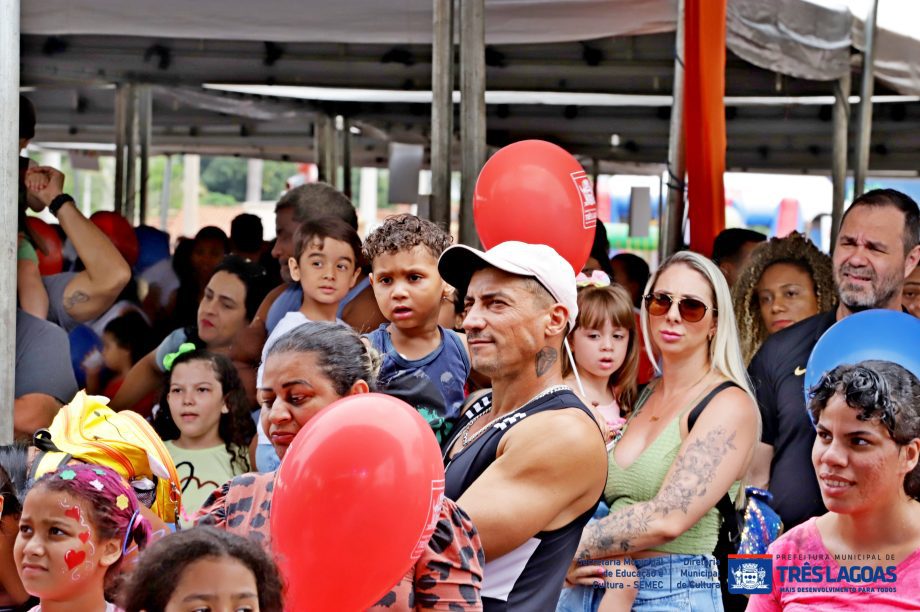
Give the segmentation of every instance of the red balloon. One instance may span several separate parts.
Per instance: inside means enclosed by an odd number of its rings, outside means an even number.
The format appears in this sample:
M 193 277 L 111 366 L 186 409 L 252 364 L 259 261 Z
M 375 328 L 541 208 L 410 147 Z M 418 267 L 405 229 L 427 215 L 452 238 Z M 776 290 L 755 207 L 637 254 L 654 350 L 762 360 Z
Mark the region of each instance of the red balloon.
M 111 211 L 98 211 L 91 216 L 90 220 L 106 234 L 130 266 L 134 267 L 139 255 L 139 244 L 134 229 L 124 216 Z
M 40 275 L 48 275 L 60 273 L 63 268 L 63 260 L 62 253 L 63 245 L 60 236 L 54 227 L 37 217 L 28 216 L 26 222 L 30 230 L 42 241 L 43 245 L 35 246 L 39 264 Z M 40 250 L 42 246 L 47 250 L 47 254 Z
M 534 244 L 544 244 L 553 248 L 570 263 L 577 274 L 588 259 L 594 238 L 597 212 L 592 182 L 576 159 L 562 148 L 544 141 L 526 140 L 503 147 L 487 161 L 477 180 L 473 206 L 474 221 L 482 244 L 488 249 L 502 242 L 513 240 Z
M 398 399 L 380 394 L 360 394 L 346 397 L 324 408 L 300 431 L 286 453 L 276 480 L 270 515 L 273 551 L 287 586 L 285 596 L 286 609 L 361 611 L 373 605 L 399 581 L 424 551 L 433 532 L 439 514 L 444 488 L 444 472 L 439 446 L 428 424 L 412 407 Z

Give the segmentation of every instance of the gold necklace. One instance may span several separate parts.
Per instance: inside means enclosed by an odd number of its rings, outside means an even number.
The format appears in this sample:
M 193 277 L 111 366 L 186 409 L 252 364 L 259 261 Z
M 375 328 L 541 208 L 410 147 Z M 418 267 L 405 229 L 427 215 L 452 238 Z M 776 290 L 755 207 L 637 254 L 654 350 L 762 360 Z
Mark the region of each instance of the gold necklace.
M 687 389 L 684 393 L 688 393 L 698 385 L 705 380 L 708 375 L 712 372 L 711 368 L 705 372 L 701 378 L 697 380 L 694 384 L 687 388 Z M 661 417 L 654 414 L 650 414 L 650 422 L 657 422 Z

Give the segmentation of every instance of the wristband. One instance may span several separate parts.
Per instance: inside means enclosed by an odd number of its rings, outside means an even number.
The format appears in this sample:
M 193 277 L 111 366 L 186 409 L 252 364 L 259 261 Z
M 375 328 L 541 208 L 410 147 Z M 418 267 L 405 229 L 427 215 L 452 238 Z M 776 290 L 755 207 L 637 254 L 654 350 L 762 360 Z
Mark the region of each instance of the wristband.
M 75 203 L 74 198 L 68 194 L 62 193 L 57 196 L 52 200 L 48 206 L 48 209 L 56 218 L 61 207 L 68 202 Z

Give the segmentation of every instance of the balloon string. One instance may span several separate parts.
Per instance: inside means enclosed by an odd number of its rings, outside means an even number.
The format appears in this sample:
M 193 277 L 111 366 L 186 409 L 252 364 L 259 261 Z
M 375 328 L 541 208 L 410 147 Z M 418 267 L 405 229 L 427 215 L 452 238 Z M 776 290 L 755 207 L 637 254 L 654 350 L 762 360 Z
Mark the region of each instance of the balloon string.
M 572 365 L 572 370 L 575 376 L 576 382 L 581 393 L 583 398 L 587 399 L 587 396 L 585 392 L 581 378 L 578 372 L 577 366 L 575 361 L 567 338 L 564 338 L 564 346 L 566 350 L 567 354 L 569 360 Z

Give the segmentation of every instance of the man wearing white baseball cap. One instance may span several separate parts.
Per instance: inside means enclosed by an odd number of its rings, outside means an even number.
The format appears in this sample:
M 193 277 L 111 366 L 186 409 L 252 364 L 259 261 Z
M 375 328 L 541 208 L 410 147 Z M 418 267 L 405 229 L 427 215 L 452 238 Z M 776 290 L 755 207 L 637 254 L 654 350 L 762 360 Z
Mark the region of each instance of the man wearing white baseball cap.
M 463 295 L 468 312 L 463 324 L 467 335 L 473 369 L 492 378 L 493 393 L 484 410 L 463 416 L 446 448 L 446 496 L 454 500 L 471 516 L 481 535 L 486 559 L 482 592 L 484 611 L 555 610 L 561 584 L 577 549 L 581 533 L 601 497 L 606 480 L 607 460 L 604 437 L 589 409 L 562 382 L 560 354 L 567 331 L 574 326 L 577 314 L 575 275 L 570 265 L 550 247 L 509 241 L 484 252 L 460 245 L 447 248 L 439 260 L 440 275 Z

